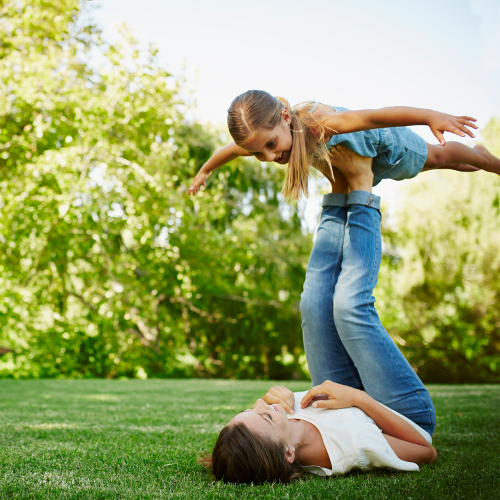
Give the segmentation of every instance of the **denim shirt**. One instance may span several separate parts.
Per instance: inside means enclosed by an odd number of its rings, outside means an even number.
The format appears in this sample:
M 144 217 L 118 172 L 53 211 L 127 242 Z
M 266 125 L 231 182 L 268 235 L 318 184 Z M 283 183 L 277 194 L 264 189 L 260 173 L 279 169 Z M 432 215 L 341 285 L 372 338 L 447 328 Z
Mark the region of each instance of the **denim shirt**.
M 404 180 L 416 176 L 424 166 L 427 156 L 427 147 L 425 141 L 419 136 L 406 127 L 394 127 L 392 128 L 382 128 L 343 134 L 335 134 L 326 142 L 326 146 L 329 150 L 339 144 L 341 144 L 361 156 L 374 158 L 372 168 L 374 175 L 374 186 L 384 179 Z M 348 111 L 348 109 L 334 106 L 336 112 Z

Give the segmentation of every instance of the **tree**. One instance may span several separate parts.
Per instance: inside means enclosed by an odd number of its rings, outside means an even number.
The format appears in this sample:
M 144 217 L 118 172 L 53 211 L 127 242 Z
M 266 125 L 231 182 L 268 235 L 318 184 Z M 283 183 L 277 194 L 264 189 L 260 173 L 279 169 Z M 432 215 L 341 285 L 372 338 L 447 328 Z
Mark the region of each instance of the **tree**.
M 301 233 L 297 208 L 284 202 L 279 192 L 283 172 L 255 161 L 238 161 L 213 176 L 207 193 L 187 199 L 184 188 L 221 140 L 220 134 L 184 118 L 188 109 L 182 79 L 175 79 L 157 63 L 155 47 L 144 50 L 124 27 L 121 42 L 107 45 L 78 1 L 12 1 L 2 3 L 0 27 L 0 131 L 1 210 L 0 233 L 1 340 L 17 350 L 0 361 L 1 376 L 93 376 L 108 377 L 146 375 L 290 376 L 300 372 L 301 339 L 298 303 L 311 241 Z
M 185 197 L 185 187 L 225 135 L 187 119 L 189 103 L 183 79 L 172 77 L 157 61 L 155 47 L 143 49 L 124 27 L 121 41 L 107 45 L 93 25 L 89 12 L 76 0 L 6 0 L 0 7 L 0 345 L 16 349 L 0 358 L 0 376 L 9 377 L 206 376 L 288 378 L 301 375 L 304 360 L 298 307 L 312 238 L 302 233 L 299 210 L 280 196 L 283 173 L 278 167 L 241 159 L 212 175 L 207 190 L 193 198 Z M 499 381 L 500 181 L 491 174 L 442 172 L 424 173 L 403 185 L 406 197 L 392 223 L 383 227 L 385 254 L 376 294 L 382 321 L 425 382 Z M 481 132 L 489 148 L 499 156 L 500 120 L 495 119 Z
M 387 250 L 384 260 L 376 293 L 382 320 L 422 379 L 429 382 L 500 382 L 500 232 L 500 179 L 492 174 L 481 172 L 469 174 L 447 171 L 438 171 L 433 173 L 424 173 L 403 187 L 404 203 L 399 208 L 393 224 L 385 225 L 383 232 Z M 494 155 L 500 156 L 500 119 L 490 121 L 482 132 L 486 145 Z

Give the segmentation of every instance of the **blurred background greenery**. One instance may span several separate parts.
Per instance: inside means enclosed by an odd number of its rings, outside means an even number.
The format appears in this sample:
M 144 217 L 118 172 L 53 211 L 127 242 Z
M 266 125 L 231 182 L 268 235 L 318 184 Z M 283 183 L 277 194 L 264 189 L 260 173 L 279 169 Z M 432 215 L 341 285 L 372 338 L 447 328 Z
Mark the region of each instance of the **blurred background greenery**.
M 284 172 L 275 165 L 240 159 L 213 175 L 206 191 L 187 199 L 185 191 L 196 171 L 225 138 L 221 131 L 195 122 L 190 111 L 191 99 L 184 80 L 169 74 L 158 61 L 155 48 L 144 50 L 125 28 L 119 43 L 107 44 L 77 0 L 6 0 L 0 7 L 0 345 L 15 350 L 0 358 L 0 377 L 19 378 L 55 377 L 216 377 L 273 379 L 308 378 L 301 338 L 299 300 L 313 238 L 303 230 L 302 212 L 280 196 Z M 405 199 L 383 225 L 384 255 L 376 296 L 381 321 L 425 382 L 500 382 L 500 179 L 489 173 L 436 172 L 423 174 L 404 187 Z M 486 146 L 499 157 L 500 119 L 493 117 L 481 133 Z

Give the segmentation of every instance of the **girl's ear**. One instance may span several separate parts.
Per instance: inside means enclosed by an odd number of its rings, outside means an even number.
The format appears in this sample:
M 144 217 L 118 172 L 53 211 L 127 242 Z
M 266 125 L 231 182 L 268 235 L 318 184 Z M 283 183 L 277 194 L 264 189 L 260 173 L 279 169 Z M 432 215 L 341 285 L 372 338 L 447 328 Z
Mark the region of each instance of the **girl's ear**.
M 295 460 L 295 448 L 291 445 L 289 445 L 285 453 L 285 457 L 287 461 L 288 462 L 292 464 Z
M 289 125 L 291 124 L 291 116 L 289 112 L 284 107 L 281 112 L 283 118 L 285 122 Z

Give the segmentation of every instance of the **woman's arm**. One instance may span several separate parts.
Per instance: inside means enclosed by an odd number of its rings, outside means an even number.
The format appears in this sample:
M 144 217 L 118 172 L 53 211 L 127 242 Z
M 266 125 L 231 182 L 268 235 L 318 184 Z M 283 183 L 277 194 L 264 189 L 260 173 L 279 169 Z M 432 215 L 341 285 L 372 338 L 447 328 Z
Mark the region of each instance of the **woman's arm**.
M 416 429 L 403 419 L 379 403 L 364 392 L 347 386 L 327 381 L 322 384 L 311 389 L 304 397 L 301 402 L 301 407 L 307 406 L 313 398 L 319 394 L 324 394 L 328 395 L 328 400 L 314 402 L 312 406 L 320 408 L 338 408 L 358 407 L 371 417 L 382 431 L 389 444 L 399 458 L 403 460 L 419 463 L 425 463 L 434 461 L 437 455 L 436 451 Z
M 413 443 L 393 437 L 387 434 L 383 433 L 383 435 L 398 458 L 405 461 L 417 463 L 431 463 L 436 461 L 437 457 L 437 452 L 434 447 L 428 444 L 426 446 Z
M 364 392 L 360 391 L 353 406 L 357 406 L 373 419 L 377 425 L 382 431 L 385 438 L 393 450 L 400 459 L 417 463 L 428 463 L 436 461 L 437 452 L 417 430 L 406 421 L 383 406 Z
M 316 115 L 320 120 L 324 117 L 323 125 L 341 134 L 379 128 L 418 125 L 427 125 L 442 145 L 446 144 L 442 133 L 446 131 L 464 137 L 466 134 L 473 138 L 474 134 L 466 127 L 476 128 L 475 119 L 467 116 L 454 116 L 427 109 L 398 106 L 371 110 L 329 112 L 324 108 Z
M 237 145 L 233 142 L 217 150 L 201 168 L 189 188 L 187 194 L 196 194 L 202 184 L 204 187 L 206 180 L 212 172 L 214 170 L 224 165 L 240 156 L 251 156 L 247 151 Z

